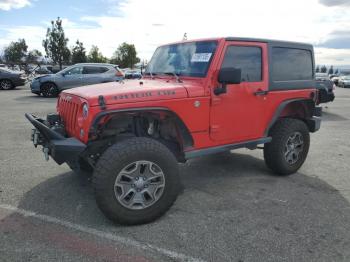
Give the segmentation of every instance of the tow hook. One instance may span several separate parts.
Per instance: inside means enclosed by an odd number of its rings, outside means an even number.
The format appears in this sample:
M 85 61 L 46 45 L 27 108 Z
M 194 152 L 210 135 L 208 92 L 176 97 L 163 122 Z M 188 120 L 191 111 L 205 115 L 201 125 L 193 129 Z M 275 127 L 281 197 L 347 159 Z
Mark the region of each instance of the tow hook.
M 48 161 L 49 161 L 49 148 L 45 147 L 43 147 L 43 151 L 45 160 Z

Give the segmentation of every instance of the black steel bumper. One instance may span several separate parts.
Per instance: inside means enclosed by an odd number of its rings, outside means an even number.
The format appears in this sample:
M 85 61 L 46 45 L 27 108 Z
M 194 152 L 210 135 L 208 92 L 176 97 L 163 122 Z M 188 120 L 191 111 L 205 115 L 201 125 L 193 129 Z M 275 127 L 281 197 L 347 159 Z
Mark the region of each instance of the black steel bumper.
M 319 130 L 321 125 L 322 107 L 315 107 L 314 109 L 313 116 L 305 121 L 307 121 L 307 124 L 310 132 L 315 132 Z
M 26 113 L 25 116 L 32 124 L 35 128 L 32 132 L 31 140 L 33 141 L 34 146 L 41 145 L 43 146 L 43 151 L 47 160 L 50 155 L 58 164 L 67 163 L 73 163 L 77 161 L 80 154 L 86 149 L 86 145 L 77 139 L 72 137 L 67 138 L 51 129 L 44 120 L 37 117 L 31 114 Z

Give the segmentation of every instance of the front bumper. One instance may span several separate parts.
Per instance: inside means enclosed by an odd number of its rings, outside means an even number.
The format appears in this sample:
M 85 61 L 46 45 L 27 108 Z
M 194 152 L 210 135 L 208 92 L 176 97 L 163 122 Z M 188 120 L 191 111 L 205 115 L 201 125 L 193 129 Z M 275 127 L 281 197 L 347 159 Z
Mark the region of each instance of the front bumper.
M 40 85 L 39 81 L 32 81 L 30 84 L 30 88 L 32 93 L 39 94 L 40 94 L 41 90 L 40 89 Z
M 59 133 L 52 129 L 50 127 L 46 121 L 35 116 L 31 114 L 26 113 L 25 116 L 31 123 L 35 128 L 32 132 L 31 140 L 32 140 L 35 147 L 38 145 L 42 145 L 44 154 L 46 159 L 50 156 L 60 165 L 64 163 L 75 163 L 78 161 L 80 154 L 86 149 L 86 145 L 77 139 L 73 137 L 68 138 Z

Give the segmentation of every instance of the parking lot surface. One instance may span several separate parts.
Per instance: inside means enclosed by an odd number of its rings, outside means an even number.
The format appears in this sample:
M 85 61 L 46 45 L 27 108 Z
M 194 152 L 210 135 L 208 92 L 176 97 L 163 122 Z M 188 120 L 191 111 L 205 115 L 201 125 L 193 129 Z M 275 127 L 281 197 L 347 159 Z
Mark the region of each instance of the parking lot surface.
M 66 165 L 58 166 L 52 160 L 46 162 L 41 151 L 34 148 L 29 139 L 31 126 L 24 116 L 25 111 L 42 116 L 55 111 L 56 99 L 46 99 L 31 94 L 27 87 L 21 87 L 11 91 L 0 91 L 0 261 L 7 261 L 350 261 L 350 89 L 336 89 L 336 101 L 324 107 L 323 121 L 320 131 L 311 135 L 311 146 L 308 158 L 298 173 L 287 177 L 274 176 L 265 166 L 261 150 L 250 151 L 245 149 L 194 159 L 181 166 L 180 171 L 184 190 L 167 214 L 155 222 L 147 225 L 127 227 L 113 224 L 102 215 L 95 204 L 91 182 L 84 177 L 73 173 Z

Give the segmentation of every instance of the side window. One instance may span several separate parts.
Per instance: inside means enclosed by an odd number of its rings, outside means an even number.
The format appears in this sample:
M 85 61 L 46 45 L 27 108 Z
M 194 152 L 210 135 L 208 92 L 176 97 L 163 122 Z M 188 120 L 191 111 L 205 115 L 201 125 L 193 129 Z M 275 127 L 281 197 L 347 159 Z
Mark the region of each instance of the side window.
M 100 67 L 100 73 L 104 73 L 110 70 L 108 69 L 110 68 L 105 67 Z
M 67 71 L 66 72 L 67 75 L 73 75 L 82 74 L 82 67 L 74 67 L 72 68 Z
M 241 79 L 242 82 L 255 82 L 262 81 L 262 51 L 260 47 L 236 46 L 228 46 L 225 55 L 223 63 L 221 68 L 232 68 L 241 69 L 242 74 Z
M 313 80 L 313 69 L 312 56 L 310 50 L 288 48 L 274 47 L 272 50 L 272 79 L 275 81 L 280 81 L 303 80 Z
M 91 66 L 85 66 L 84 69 L 83 74 L 98 74 L 103 73 L 108 71 L 109 69 L 105 67 Z

